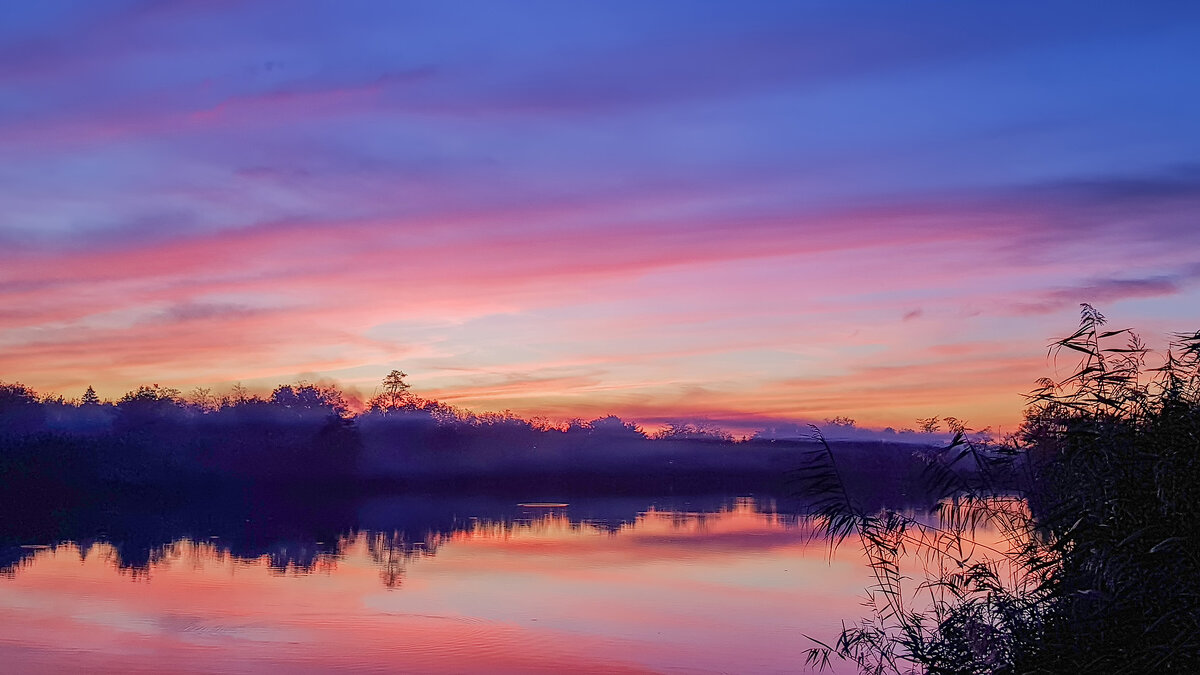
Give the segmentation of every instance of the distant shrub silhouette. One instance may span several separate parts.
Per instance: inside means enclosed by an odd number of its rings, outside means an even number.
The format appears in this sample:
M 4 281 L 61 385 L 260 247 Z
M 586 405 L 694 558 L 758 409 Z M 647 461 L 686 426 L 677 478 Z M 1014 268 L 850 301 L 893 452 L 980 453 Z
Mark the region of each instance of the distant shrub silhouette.
M 977 442 L 961 429 L 949 446 L 932 458 L 926 476 L 937 499 L 938 524 L 931 525 L 894 511 L 868 512 L 848 498 L 835 454 L 824 440 L 797 476 L 804 489 L 820 496 L 814 512 L 836 543 L 856 534 L 871 565 L 875 583 L 869 592 L 873 615 L 847 628 L 833 645 L 821 642 L 809 652 L 809 665 L 828 666 L 833 658 L 851 659 L 866 673 L 1195 672 L 1200 647 L 1200 333 L 1177 335 L 1161 369 L 1145 369 L 1146 346 L 1129 330 L 1104 331 L 1105 317 L 1085 304 L 1077 332 L 1052 344 L 1051 352 L 1080 354 L 1080 367 L 1061 383 L 1043 379 L 1030 397 L 1025 422 L 1017 435 L 1002 445 Z M 924 562 L 927 573 L 915 598 L 905 593 L 901 566 L 913 557 Z M 992 548 L 977 540 L 983 524 L 1000 531 L 1003 543 Z

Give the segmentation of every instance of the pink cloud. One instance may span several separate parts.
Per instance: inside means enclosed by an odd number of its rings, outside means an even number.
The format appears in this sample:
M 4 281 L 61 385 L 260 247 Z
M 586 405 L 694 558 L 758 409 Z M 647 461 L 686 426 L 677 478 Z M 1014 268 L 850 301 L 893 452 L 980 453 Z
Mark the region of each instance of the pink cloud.
M 1008 214 L 978 216 L 982 226 L 949 232 L 931 247 L 929 233 L 958 218 L 956 212 L 870 208 L 748 221 L 619 220 L 607 228 L 555 229 L 550 225 L 572 207 L 559 205 L 451 218 L 265 224 L 91 251 L 10 255 L 0 275 L 0 298 L 10 310 L 0 315 L 1 369 L 41 389 L 80 389 L 90 383 L 118 392 L 148 380 L 190 384 L 289 377 L 296 372 L 353 371 L 420 358 L 428 362 L 426 392 L 467 406 L 570 418 L 616 413 L 636 420 L 684 415 L 747 419 L 816 418 L 847 413 L 868 424 L 900 426 L 919 414 L 953 414 L 987 424 L 1013 424 L 1019 414 L 1020 396 L 1039 375 L 1040 344 L 1054 331 L 1021 324 L 1035 339 L 1022 357 L 1003 350 L 998 358 L 953 326 L 981 306 L 1002 316 L 1014 298 L 1030 295 L 1007 280 L 1015 263 L 1001 259 L 967 269 L 944 258 L 967 259 L 1012 236 L 1014 226 Z M 501 367 L 432 342 L 366 336 L 377 325 L 419 321 L 466 322 L 497 314 L 522 316 L 556 346 Z M 514 336 L 479 335 L 474 350 L 521 346 Z M 1033 281 L 1046 285 L 1065 276 L 1057 267 Z M 765 371 L 753 355 L 772 351 L 775 365 Z M 921 303 L 919 322 L 904 308 Z M 779 371 L 803 373 L 788 380 Z

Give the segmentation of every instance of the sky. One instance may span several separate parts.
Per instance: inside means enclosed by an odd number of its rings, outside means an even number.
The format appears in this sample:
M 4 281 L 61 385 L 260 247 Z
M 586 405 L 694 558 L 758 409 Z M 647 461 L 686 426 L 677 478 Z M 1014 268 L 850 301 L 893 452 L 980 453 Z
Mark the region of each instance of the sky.
M 708 418 L 736 427 L 846 415 L 864 426 L 912 426 L 914 418 L 953 414 L 978 427 L 1014 427 L 1036 378 L 1066 374 L 1070 365 L 1047 358 L 1047 343 L 1074 330 L 1080 302 L 1094 303 L 1119 328 L 1134 326 L 1155 347 L 1172 331 L 1200 330 L 1200 6 L 1194 3 L 934 2 L 442 2 L 277 0 L 5 2 L 0 12 L 0 379 L 72 397 L 89 385 L 113 399 L 139 384 L 224 389 L 237 381 L 263 389 L 294 380 L 334 381 L 366 397 L 393 367 L 406 371 L 415 392 L 476 411 L 505 409 L 557 419 L 615 414 L 651 425 L 669 419 Z

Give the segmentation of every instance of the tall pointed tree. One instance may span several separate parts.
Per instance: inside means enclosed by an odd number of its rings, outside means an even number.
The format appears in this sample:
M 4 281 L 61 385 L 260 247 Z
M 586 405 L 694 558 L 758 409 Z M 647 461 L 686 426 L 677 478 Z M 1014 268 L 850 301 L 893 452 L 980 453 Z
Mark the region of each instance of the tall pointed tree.
M 392 370 L 383 380 L 383 393 L 386 405 L 390 408 L 396 408 L 401 406 L 410 387 L 405 381 L 407 374 L 399 370 Z

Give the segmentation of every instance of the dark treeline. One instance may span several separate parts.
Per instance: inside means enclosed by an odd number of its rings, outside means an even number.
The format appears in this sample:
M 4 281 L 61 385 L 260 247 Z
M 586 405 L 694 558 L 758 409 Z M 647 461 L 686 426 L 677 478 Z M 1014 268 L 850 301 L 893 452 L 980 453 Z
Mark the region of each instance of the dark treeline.
M 41 395 L 20 384 L 0 384 L 0 478 L 8 495 L 55 495 L 59 498 L 99 491 L 159 488 L 182 489 L 232 483 L 265 485 L 312 484 L 327 490 L 409 489 L 497 493 L 652 494 L 778 491 L 808 443 L 764 437 L 736 440 L 713 426 L 679 422 L 650 437 L 636 426 L 613 416 L 555 425 L 506 413 L 475 414 L 411 394 L 402 372 L 394 371 L 383 380 L 383 392 L 369 401 L 364 412 L 351 413 L 344 394 L 332 386 L 304 383 L 278 386 L 269 396 L 253 396 L 240 387 L 219 398 L 199 388 L 189 396 L 156 385 L 139 387 L 114 402 L 100 400 L 90 388 L 79 401 Z M 884 495 L 901 494 L 920 470 L 919 445 L 862 440 L 838 444 L 857 467 L 851 480 Z
M 332 479 L 352 475 L 361 446 L 339 394 L 332 389 L 310 385 L 278 387 L 268 399 L 242 395 L 217 405 L 202 401 L 187 401 L 174 390 L 143 386 L 114 402 L 99 402 L 90 391 L 78 403 L 50 397 L 40 398 L 21 384 L 0 384 L 0 474 L 10 489 L 86 489 L 99 485 L 147 486 L 238 476 L 251 480 L 289 480 L 322 476 Z

